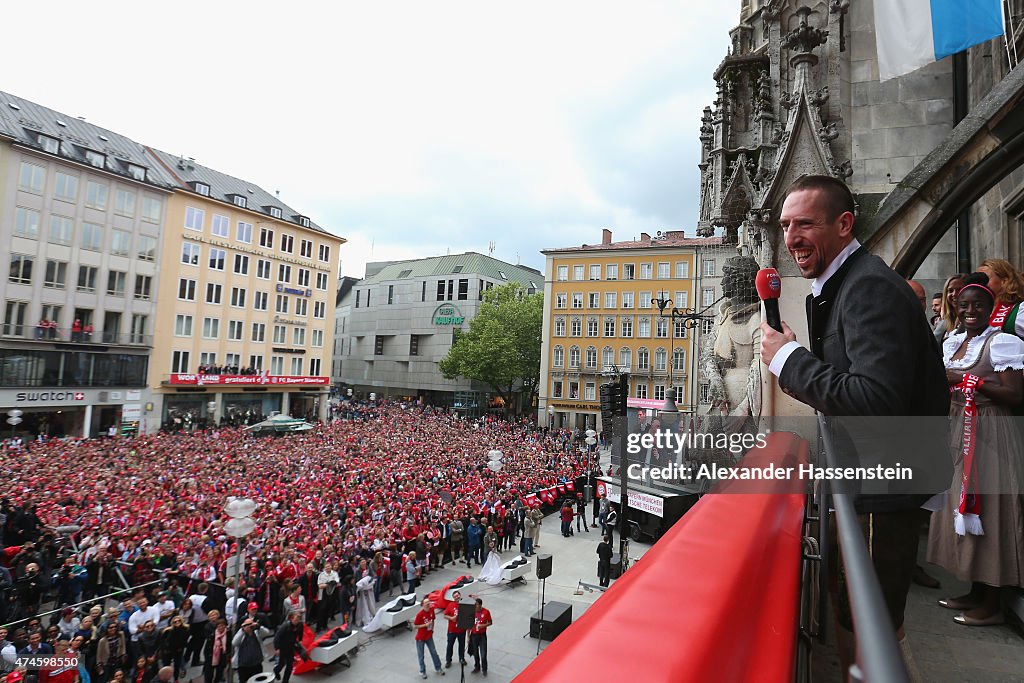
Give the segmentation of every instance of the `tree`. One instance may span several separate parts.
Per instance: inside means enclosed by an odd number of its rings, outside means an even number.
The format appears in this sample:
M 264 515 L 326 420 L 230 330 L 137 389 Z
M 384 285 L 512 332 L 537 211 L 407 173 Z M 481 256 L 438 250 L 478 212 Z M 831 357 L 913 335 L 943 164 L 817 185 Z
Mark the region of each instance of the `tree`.
M 527 295 L 524 287 L 516 282 L 486 290 L 478 315 L 470 321 L 468 332 L 459 335 L 446 357 L 439 362 L 439 369 L 448 380 L 463 377 L 484 382 L 503 399 L 509 412 L 519 415 L 524 407 L 529 408 L 538 389 L 543 319 L 543 294 Z M 523 400 L 518 403 L 514 400 L 518 394 Z

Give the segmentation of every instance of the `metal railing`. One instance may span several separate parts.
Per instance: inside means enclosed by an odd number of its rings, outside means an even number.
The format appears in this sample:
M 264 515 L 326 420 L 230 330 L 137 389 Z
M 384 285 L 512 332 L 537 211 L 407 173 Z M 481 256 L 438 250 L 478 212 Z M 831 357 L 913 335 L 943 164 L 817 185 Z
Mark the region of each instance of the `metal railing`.
M 68 328 L 43 327 L 38 325 L 23 325 L 4 323 L 0 328 L 0 333 L 3 337 L 14 338 L 43 342 L 68 343 L 125 345 L 138 346 L 152 346 L 153 340 L 153 335 L 117 331 L 95 330 L 87 332 L 83 329 L 78 331 Z
M 819 502 L 819 555 L 822 560 L 820 576 L 820 594 L 825 596 L 827 588 L 829 531 L 828 518 L 830 508 L 834 510 L 836 521 L 836 537 L 841 551 L 850 609 L 856 636 L 856 660 L 849 673 L 849 680 L 876 683 L 907 683 L 909 679 L 893 630 L 891 621 L 857 516 L 854 504 L 855 494 L 846 491 L 832 490 L 827 481 L 823 479 Z M 820 453 L 828 467 L 838 466 L 830 429 L 825 417 L 818 412 Z M 819 623 L 824 623 L 824 599 L 820 603 Z

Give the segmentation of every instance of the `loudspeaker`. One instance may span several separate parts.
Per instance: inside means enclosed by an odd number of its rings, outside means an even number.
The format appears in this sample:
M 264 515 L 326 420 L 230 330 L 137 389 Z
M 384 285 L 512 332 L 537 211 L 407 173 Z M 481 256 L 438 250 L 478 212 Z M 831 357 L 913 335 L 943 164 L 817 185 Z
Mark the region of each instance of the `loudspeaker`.
M 622 573 L 621 555 L 617 553 L 613 553 L 610 563 L 610 579 L 616 579 L 620 577 Z
M 458 608 L 456 624 L 459 629 L 467 630 L 472 629 L 475 624 L 475 601 L 471 600 L 464 600 L 458 603 Z
M 536 559 L 536 570 L 537 578 L 542 579 L 548 578 L 552 573 L 552 554 L 539 554 Z

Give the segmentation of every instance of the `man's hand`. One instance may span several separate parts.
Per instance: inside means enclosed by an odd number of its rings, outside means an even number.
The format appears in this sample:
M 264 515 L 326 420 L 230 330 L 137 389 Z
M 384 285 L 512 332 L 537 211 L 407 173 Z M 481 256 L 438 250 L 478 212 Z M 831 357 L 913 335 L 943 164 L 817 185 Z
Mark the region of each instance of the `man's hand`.
M 796 341 L 796 335 L 784 320 L 782 322 L 783 332 L 779 332 L 764 322 L 760 323 L 761 336 L 760 351 L 762 362 L 766 365 L 770 365 L 772 360 L 780 348 L 789 342 Z

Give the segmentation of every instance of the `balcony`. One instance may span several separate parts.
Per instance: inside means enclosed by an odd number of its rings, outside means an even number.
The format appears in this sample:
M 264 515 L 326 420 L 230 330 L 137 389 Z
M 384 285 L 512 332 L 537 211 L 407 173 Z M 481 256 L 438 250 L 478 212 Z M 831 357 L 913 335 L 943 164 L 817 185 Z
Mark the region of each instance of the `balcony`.
M 247 386 L 264 387 L 268 386 L 279 387 L 291 386 L 306 387 L 330 386 L 330 376 L 275 375 L 260 372 L 247 374 L 182 373 L 175 373 L 165 376 L 161 381 L 162 386 Z
M 29 341 L 66 344 L 67 343 L 97 345 L 140 346 L 151 347 L 153 342 L 153 335 L 100 330 L 86 331 L 76 331 L 69 328 L 59 328 L 24 325 L 3 324 L 0 330 L 0 337 L 7 339 L 16 339 Z

